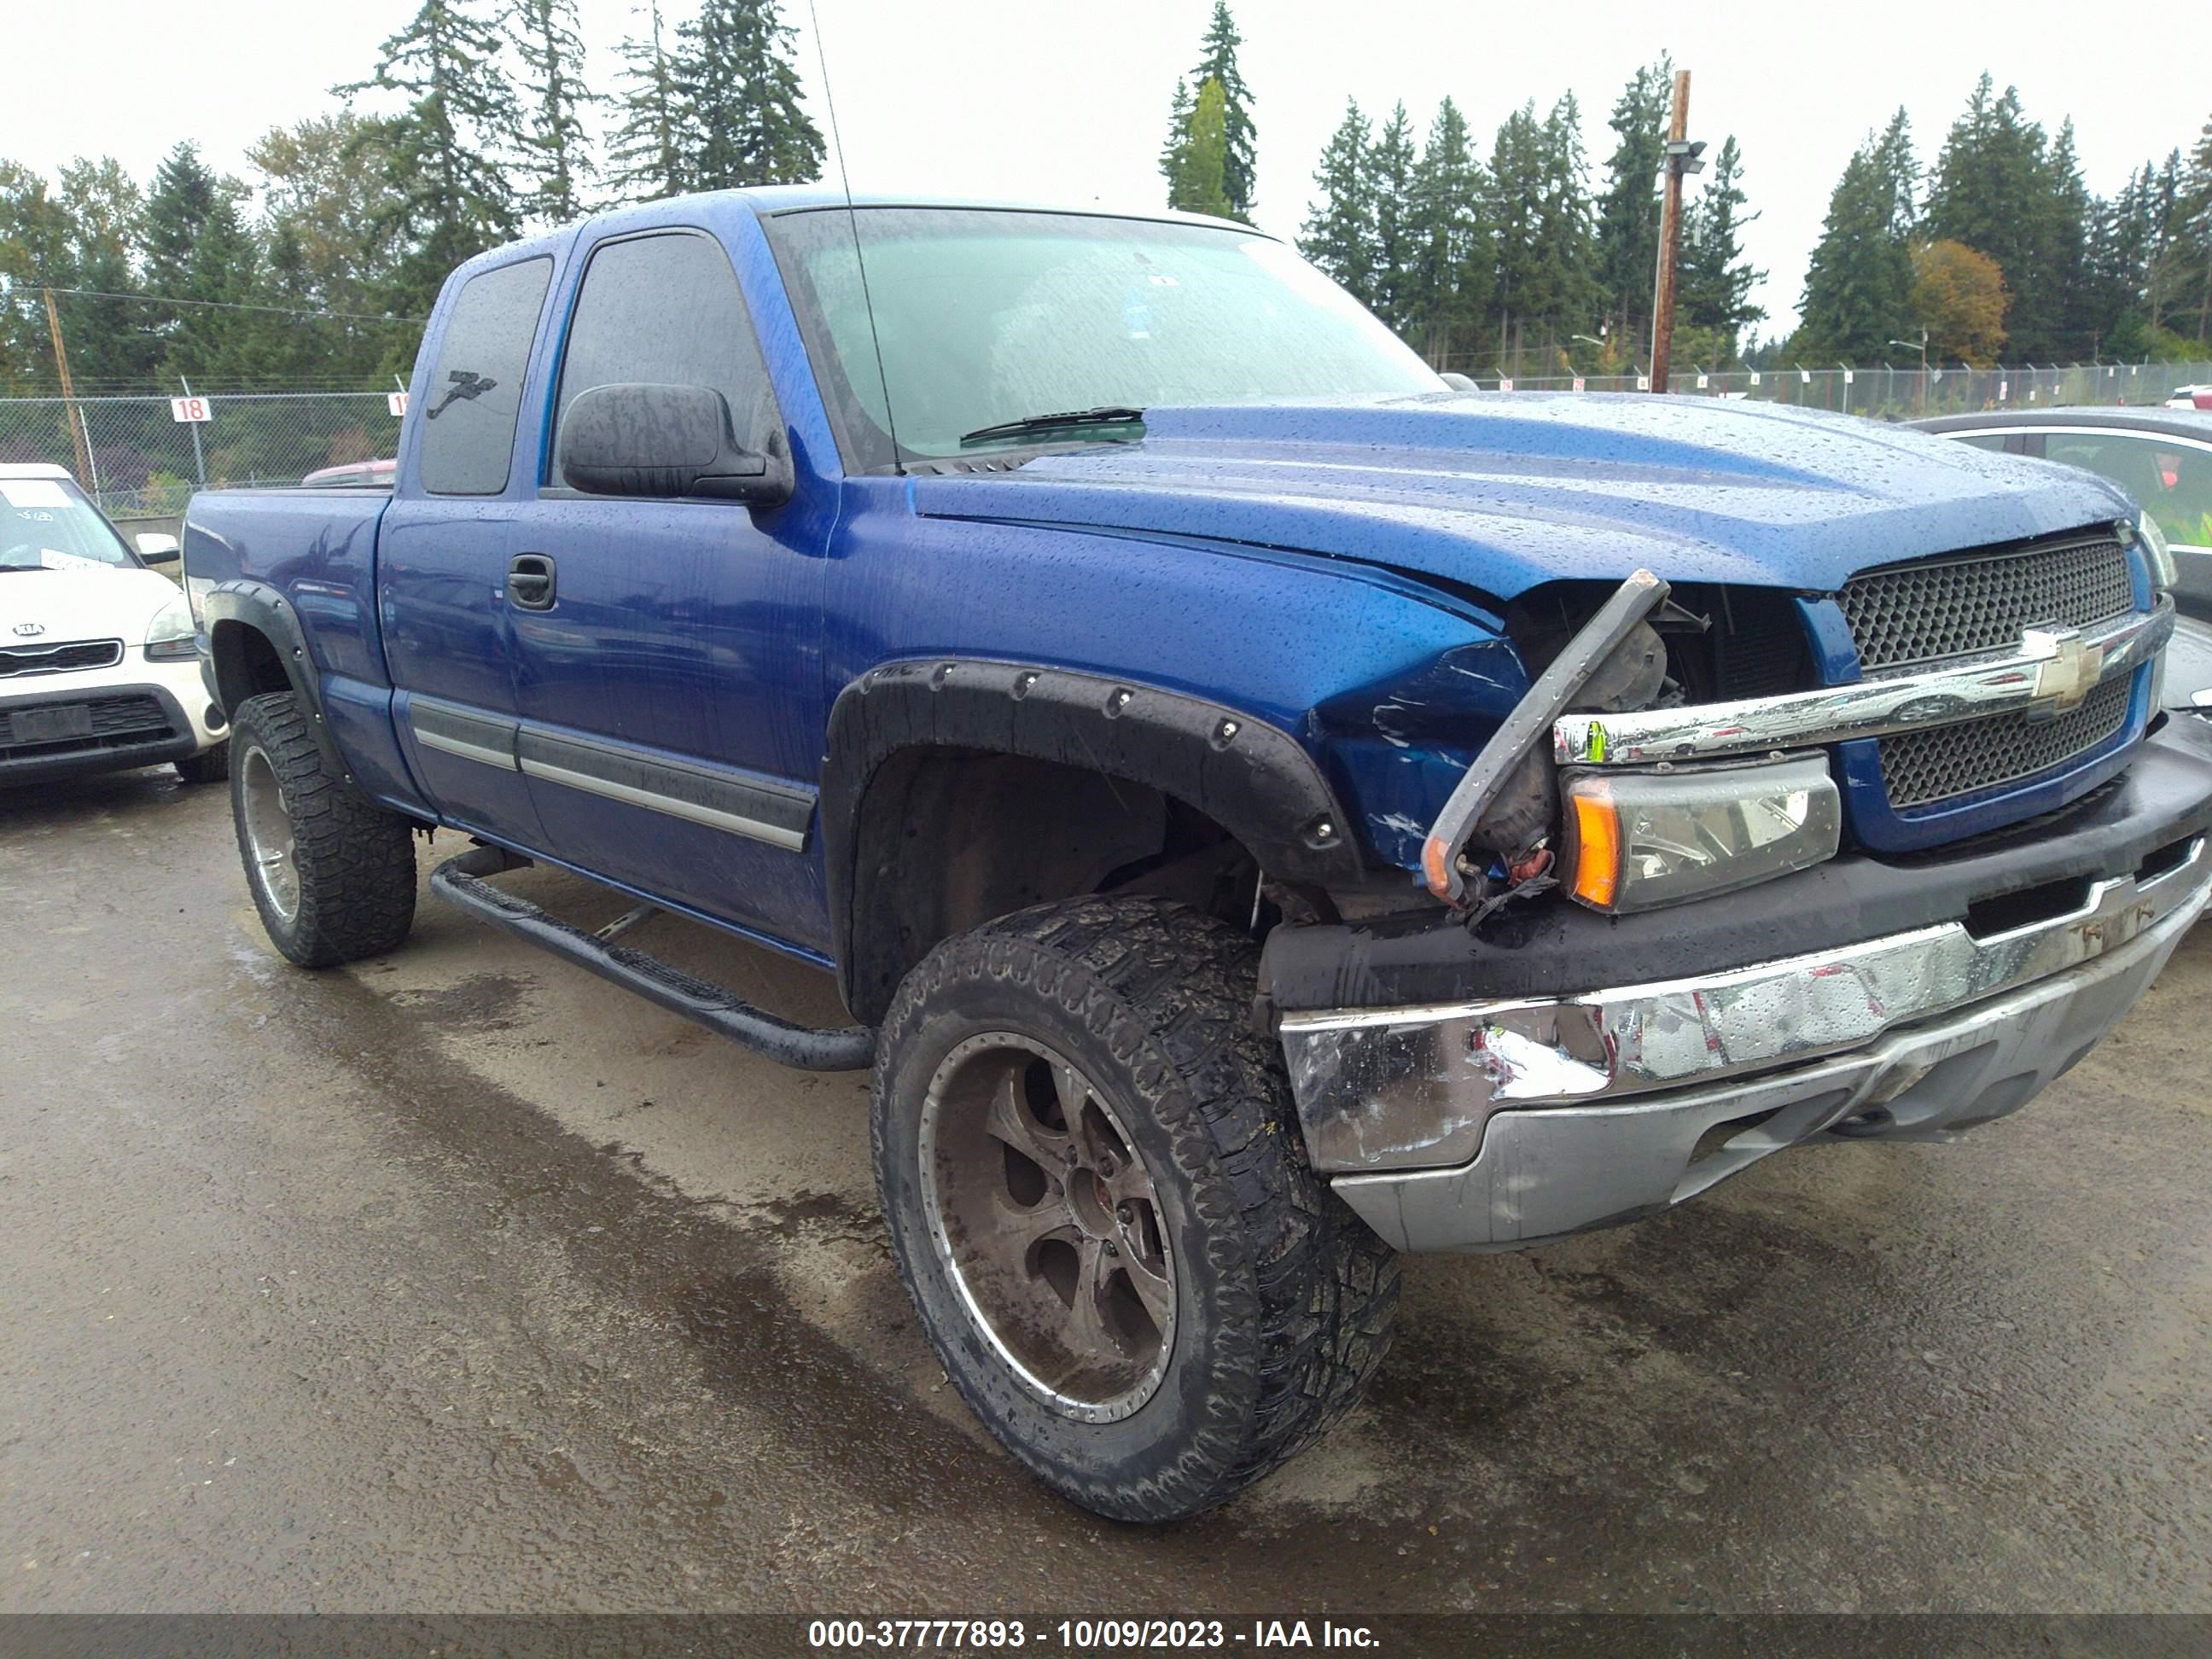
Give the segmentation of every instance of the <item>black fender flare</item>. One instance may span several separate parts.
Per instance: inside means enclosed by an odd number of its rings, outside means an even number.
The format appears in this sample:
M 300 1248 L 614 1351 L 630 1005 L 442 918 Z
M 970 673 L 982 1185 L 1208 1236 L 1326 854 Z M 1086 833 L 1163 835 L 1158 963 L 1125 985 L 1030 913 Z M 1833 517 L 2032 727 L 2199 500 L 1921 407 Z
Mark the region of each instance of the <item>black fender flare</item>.
M 1361 854 L 1343 810 L 1316 758 L 1286 732 L 1243 710 L 1134 679 L 1003 661 L 937 657 L 884 662 L 847 684 L 832 706 L 818 801 L 825 878 L 841 987 L 849 994 L 860 880 L 860 813 L 871 781 L 890 757 L 914 748 L 950 748 L 1052 762 L 1147 786 L 1200 810 L 1243 842 L 1268 873 L 1287 881 L 1325 887 L 1352 884 L 1362 873 Z
M 308 651 L 306 632 L 291 602 L 273 585 L 251 579 L 236 579 L 214 586 L 201 597 L 201 625 L 208 642 L 202 672 L 214 702 L 232 719 L 239 705 L 258 691 L 243 651 L 229 642 L 237 636 L 225 633 L 225 625 L 234 624 L 260 635 L 270 644 L 294 692 L 309 714 L 316 740 L 340 775 L 351 775 L 329 732 L 319 681 Z

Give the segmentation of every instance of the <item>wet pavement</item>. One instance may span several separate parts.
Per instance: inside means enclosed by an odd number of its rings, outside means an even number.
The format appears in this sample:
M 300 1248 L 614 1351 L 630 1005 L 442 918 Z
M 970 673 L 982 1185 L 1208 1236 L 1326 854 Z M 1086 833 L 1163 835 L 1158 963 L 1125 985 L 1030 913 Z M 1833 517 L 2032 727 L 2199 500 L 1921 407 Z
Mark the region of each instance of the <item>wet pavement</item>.
M 1397 1346 L 1365 1404 L 1317 1449 L 1234 1504 L 1159 1532 L 1102 1523 L 1042 1493 L 969 1419 L 911 1322 L 872 1201 L 863 1078 L 789 1073 L 422 897 L 413 939 L 392 957 L 310 975 L 274 957 L 245 896 L 221 789 L 186 790 L 158 772 L 0 794 L 0 896 L 12 924 L 0 970 L 0 1610 L 754 1610 L 899 1613 L 1741 1609 L 2212 1609 L 2212 927 L 2200 928 L 2124 1030 L 2049 1096 L 1953 1147 L 1836 1146 L 1774 1158 L 1673 1216 L 1529 1255 L 1411 1261 Z M 664 918 L 632 938 L 789 1012 L 834 1015 L 826 984 L 765 954 Z M 569 878 L 531 872 L 518 884 L 573 917 L 610 917 L 626 905 Z

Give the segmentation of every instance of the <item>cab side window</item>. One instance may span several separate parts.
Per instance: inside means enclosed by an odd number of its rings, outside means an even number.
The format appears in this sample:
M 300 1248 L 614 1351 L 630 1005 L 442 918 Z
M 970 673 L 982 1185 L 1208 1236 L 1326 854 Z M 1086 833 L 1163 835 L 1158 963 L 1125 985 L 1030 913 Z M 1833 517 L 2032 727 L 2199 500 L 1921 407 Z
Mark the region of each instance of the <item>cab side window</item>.
M 423 419 L 420 465 L 422 488 L 430 495 L 487 496 L 502 494 L 507 483 L 514 450 L 521 388 L 553 266 L 550 258 L 538 258 L 481 272 L 465 283 L 448 318 L 435 365 L 420 398 Z
M 678 230 L 605 243 L 591 256 L 575 304 L 558 391 L 561 424 L 577 394 L 600 385 L 629 383 L 703 386 L 723 394 L 738 444 L 757 453 L 780 447 L 777 411 L 764 363 L 735 274 L 720 243 L 701 233 Z M 552 454 L 560 453 L 557 425 Z

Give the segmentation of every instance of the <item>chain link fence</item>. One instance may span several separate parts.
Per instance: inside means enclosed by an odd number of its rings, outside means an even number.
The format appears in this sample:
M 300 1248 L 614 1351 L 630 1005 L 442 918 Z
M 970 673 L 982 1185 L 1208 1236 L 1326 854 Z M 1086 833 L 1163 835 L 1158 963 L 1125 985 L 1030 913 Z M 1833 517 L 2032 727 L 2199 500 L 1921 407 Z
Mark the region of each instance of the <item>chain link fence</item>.
M 1668 390 L 1675 394 L 1776 402 L 1894 421 L 1996 410 L 2161 404 L 2184 386 L 2212 385 L 2212 362 L 2195 362 L 1998 367 L 1988 368 L 1797 367 L 1705 371 L 1693 367 L 1672 373 Z M 1649 392 L 1651 388 L 1648 375 L 1633 374 L 1475 378 L 1485 389 L 1518 391 Z
M 0 463 L 48 463 L 65 465 L 112 518 L 134 520 L 175 517 L 198 488 L 291 483 L 321 468 L 390 457 L 397 451 L 399 399 L 385 392 L 260 392 L 188 398 L 149 396 L 0 398 Z M 1793 367 L 1706 372 L 1692 366 L 1671 375 L 1669 390 L 1678 395 L 1764 400 L 1899 420 L 1996 409 L 2161 404 L 2183 385 L 2212 385 L 2212 362 L 1936 369 Z M 1629 374 L 1476 379 L 1485 390 L 1613 392 L 1650 391 L 1647 377 Z
M 180 515 L 190 495 L 198 488 L 291 483 L 321 468 L 393 455 L 400 426 L 392 395 L 385 392 L 269 392 L 173 399 L 155 396 L 0 398 L 0 464 L 46 463 L 64 465 L 112 518 L 136 520 Z

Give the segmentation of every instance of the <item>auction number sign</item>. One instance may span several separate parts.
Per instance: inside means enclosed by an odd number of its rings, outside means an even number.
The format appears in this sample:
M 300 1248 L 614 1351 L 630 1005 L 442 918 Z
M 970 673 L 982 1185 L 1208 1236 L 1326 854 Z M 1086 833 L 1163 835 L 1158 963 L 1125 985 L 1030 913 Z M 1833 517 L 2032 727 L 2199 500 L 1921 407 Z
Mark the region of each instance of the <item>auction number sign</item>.
M 171 398 L 170 404 L 173 422 L 180 423 L 204 423 L 211 421 L 211 404 L 206 397 L 191 396 Z

